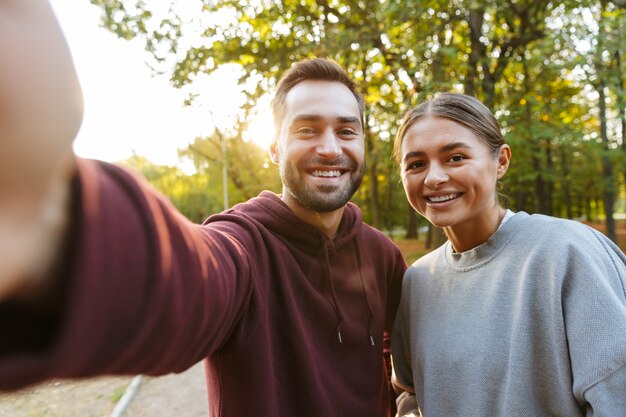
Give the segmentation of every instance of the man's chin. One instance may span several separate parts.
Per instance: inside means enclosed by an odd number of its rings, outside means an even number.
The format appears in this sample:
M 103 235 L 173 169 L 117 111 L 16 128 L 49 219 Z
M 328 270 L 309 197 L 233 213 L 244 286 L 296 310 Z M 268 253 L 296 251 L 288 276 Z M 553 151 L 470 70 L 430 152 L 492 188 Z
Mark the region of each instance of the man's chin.
M 341 195 L 328 195 L 330 194 L 319 191 L 315 194 L 315 198 L 308 198 L 304 199 L 306 202 L 306 207 L 311 210 L 321 213 L 331 212 L 339 209 L 345 206 L 349 201 L 351 196 Z M 321 193 L 324 197 L 320 198 L 319 197 Z

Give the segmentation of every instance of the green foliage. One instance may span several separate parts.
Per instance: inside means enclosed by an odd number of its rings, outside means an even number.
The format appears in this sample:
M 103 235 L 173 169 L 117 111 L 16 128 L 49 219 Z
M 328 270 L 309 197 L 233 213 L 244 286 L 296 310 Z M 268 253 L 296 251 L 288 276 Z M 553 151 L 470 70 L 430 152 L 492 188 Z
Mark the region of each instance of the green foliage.
M 603 199 L 608 187 L 623 186 L 623 181 L 607 181 L 607 176 L 621 179 L 626 167 L 624 136 L 625 83 L 626 9 L 621 1 L 578 0 L 554 1 L 516 0 L 461 1 L 457 0 L 358 0 L 200 0 L 188 2 L 186 13 L 172 0 L 169 14 L 157 13 L 156 6 L 137 0 L 90 0 L 103 9 L 103 25 L 124 38 L 142 37 L 155 65 L 170 73 L 174 86 L 191 86 L 199 74 L 210 74 L 222 65 L 235 65 L 242 70 L 240 82 L 247 96 L 245 111 L 249 112 L 260 97 L 272 91 L 279 75 L 293 62 L 313 55 L 333 58 L 347 69 L 367 99 L 366 143 L 368 168 L 362 187 L 355 196 L 369 222 L 389 230 L 406 225 L 406 205 L 396 168 L 390 161 L 393 138 L 401 116 L 409 108 L 440 91 L 458 91 L 477 96 L 493 109 L 513 150 L 513 163 L 504 181 L 510 207 L 570 217 L 593 216 L 594 206 L 612 204 Z M 229 190 L 235 201 L 250 197 L 263 188 L 279 190 L 276 171 L 262 153 L 253 150 L 237 133 L 228 138 Z M 197 141 L 182 154 L 192 159 L 205 180 L 211 199 L 201 203 L 213 210 L 220 206 L 221 151 L 217 136 Z M 240 132 L 247 119 L 245 113 L 236 129 Z
M 152 164 L 149 160 L 141 156 L 136 155 L 119 163 L 141 173 L 149 182 L 169 199 L 186 217 L 195 222 L 202 222 L 208 215 L 222 210 L 220 194 L 214 193 L 210 178 L 205 175 L 199 174 L 188 175 L 182 172 L 180 168 Z
M 185 149 L 179 150 L 179 157 L 192 161 L 196 172 L 191 174 L 184 173 L 180 168 L 153 164 L 144 157 L 136 155 L 119 163 L 139 172 L 174 204 L 186 217 L 196 222 L 201 222 L 209 215 L 224 210 L 223 167 L 223 154 L 219 135 L 217 131 L 212 137 L 198 138 Z M 240 136 L 226 138 L 226 151 L 228 190 L 228 207 L 256 196 L 264 189 L 279 193 L 281 188 L 277 167 L 271 163 L 268 153 L 253 143 L 244 141 Z
M 208 188 L 214 192 L 216 191 L 223 196 L 223 186 L 222 177 L 224 160 L 221 141 L 223 137 L 226 143 L 226 157 L 228 184 L 229 206 L 245 201 L 257 195 L 264 190 L 268 190 L 279 193 L 282 188 L 279 177 L 277 166 L 272 163 L 267 152 L 254 143 L 243 140 L 240 134 L 234 136 L 224 137 L 217 131 L 213 136 L 206 138 L 198 138 L 185 149 L 179 151 L 179 155 L 190 159 L 200 175 L 209 181 Z
M 118 403 L 124 394 L 126 389 L 125 387 L 121 387 L 117 389 L 112 393 L 111 392 L 110 398 L 111 402 L 116 403 Z

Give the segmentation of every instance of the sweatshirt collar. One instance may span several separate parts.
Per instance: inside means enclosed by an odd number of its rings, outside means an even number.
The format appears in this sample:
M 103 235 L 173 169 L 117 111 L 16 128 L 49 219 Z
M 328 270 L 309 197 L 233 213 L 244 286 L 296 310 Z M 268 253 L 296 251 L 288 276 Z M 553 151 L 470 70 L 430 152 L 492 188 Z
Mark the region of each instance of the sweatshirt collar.
M 471 269 L 482 265 L 488 262 L 496 256 L 516 234 L 520 232 L 518 229 L 523 222 L 529 215 L 524 212 L 517 212 L 509 216 L 506 220 L 506 222 L 502 222 L 497 231 L 484 243 L 474 248 L 467 251 L 458 253 L 454 251 L 449 241 L 446 242 L 442 248 L 446 262 L 450 268 L 459 271 Z

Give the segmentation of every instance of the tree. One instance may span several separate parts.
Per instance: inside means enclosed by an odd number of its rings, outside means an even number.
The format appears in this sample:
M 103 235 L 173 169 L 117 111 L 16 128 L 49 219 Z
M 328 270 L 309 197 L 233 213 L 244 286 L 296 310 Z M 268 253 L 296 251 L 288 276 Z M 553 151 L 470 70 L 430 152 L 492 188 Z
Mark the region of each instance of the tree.
M 151 184 L 168 198 L 186 217 L 195 222 L 202 222 L 208 215 L 221 210 L 219 196 L 211 192 L 213 188 L 209 177 L 195 173 L 190 175 L 183 173 L 180 168 L 153 164 L 147 158 L 135 155 L 119 163 L 141 173 Z
M 415 228 L 399 181 L 398 170 L 390 161 L 393 135 L 405 110 L 441 91 L 466 92 L 483 100 L 495 113 L 514 152 L 514 161 L 505 180 L 510 208 L 565 216 L 594 218 L 599 207 L 604 210 L 609 235 L 617 191 L 614 172 L 626 173 L 623 50 L 626 43 L 622 27 L 626 10 L 620 2 L 604 0 L 569 0 L 563 1 L 507 0 L 471 2 L 452 0 L 385 0 L 256 0 L 200 0 L 169 4 L 170 13 L 156 13 L 161 8 L 138 0 L 90 0 L 102 8 L 104 25 L 124 38 L 141 37 L 152 56 L 154 70 L 170 72 L 173 85 L 193 90 L 193 80 L 229 64 L 240 69 L 240 85 L 246 96 L 243 115 L 234 130 L 240 131 L 257 100 L 273 90 L 278 77 L 292 62 L 311 56 L 331 57 L 346 68 L 366 98 L 366 146 L 368 169 L 362 186 L 354 197 L 369 223 L 392 230 L 397 225 Z M 195 159 L 213 167 L 217 162 L 216 156 L 222 153 L 208 139 L 205 158 L 196 152 Z M 249 195 L 239 177 L 244 173 L 229 171 L 232 190 L 241 197 Z M 232 153 L 241 145 L 233 138 L 227 160 L 239 160 Z
M 223 196 L 222 170 L 224 158 L 221 135 L 225 135 L 227 165 L 228 193 L 230 197 L 230 205 L 245 201 L 256 196 L 263 190 L 269 190 L 280 193 L 281 186 L 277 168 L 270 160 L 268 152 L 262 149 L 257 145 L 243 139 L 240 131 L 231 136 L 216 130 L 212 136 L 205 138 L 198 138 L 185 149 L 179 151 L 179 155 L 190 159 L 193 163 L 199 174 L 211 179 L 215 185 L 211 191 Z

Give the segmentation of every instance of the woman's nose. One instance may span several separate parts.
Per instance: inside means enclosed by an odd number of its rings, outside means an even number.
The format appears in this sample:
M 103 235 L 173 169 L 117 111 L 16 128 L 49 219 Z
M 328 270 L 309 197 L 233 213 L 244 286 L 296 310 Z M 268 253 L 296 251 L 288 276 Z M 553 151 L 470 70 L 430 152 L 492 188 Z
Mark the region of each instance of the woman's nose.
M 428 170 L 427 175 L 424 181 L 425 185 L 432 190 L 437 189 L 439 185 L 447 181 L 448 181 L 449 177 L 446 171 L 443 167 L 438 164 L 431 164 Z

